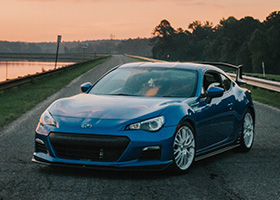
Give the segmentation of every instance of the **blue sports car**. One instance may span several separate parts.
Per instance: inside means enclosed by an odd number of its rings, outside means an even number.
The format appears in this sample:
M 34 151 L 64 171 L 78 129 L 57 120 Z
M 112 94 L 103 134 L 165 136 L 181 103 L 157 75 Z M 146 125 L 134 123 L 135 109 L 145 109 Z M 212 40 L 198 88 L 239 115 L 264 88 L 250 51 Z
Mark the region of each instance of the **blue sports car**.
M 35 150 L 32 161 L 43 164 L 100 168 L 135 169 L 147 169 L 162 170 L 170 167 L 177 172 L 185 172 L 190 168 L 193 162 L 234 148 L 244 152 L 249 151 L 252 147 L 254 135 L 255 113 L 250 91 L 239 87 L 238 83 L 243 81 L 237 72 L 236 81 L 232 80 L 226 73 L 212 64 L 184 63 L 146 63 L 130 63 L 115 67 L 94 84 L 88 82 L 80 86 L 83 93 L 67 98 L 60 99 L 51 104 L 42 115 L 36 129 L 35 142 Z M 242 71 L 237 66 L 238 72 Z

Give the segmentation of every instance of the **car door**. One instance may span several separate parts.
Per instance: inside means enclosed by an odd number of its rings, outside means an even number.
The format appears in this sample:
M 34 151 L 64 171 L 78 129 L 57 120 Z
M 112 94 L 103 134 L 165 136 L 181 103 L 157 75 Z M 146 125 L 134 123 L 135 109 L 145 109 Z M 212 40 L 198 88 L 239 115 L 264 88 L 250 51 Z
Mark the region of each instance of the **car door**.
M 196 112 L 197 130 L 197 145 L 198 151 L 202 151 L 228 142 L 228 139 L 233 132 L 234 118 L 233 107 L 234 109 L 234 97 L 231 92 L 232 82 L 224 75 L 214 71 L 208 71 L 204 73 L 202 94 L 198 104 Z M 203 91 L 207 91 L 210 87 L 220 87 L 225 90 L 222 96 L 213 98 L 209 102 L 209 99 L 203 93 Z

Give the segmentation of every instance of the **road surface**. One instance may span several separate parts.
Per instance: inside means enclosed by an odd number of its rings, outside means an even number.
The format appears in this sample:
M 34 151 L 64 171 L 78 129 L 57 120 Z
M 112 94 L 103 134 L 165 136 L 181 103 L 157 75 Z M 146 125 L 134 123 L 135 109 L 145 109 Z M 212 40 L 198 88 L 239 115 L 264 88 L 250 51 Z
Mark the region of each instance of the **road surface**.
M 58 98 L 65 97 L 80 93 L 80 84 L 89 81 L 94 81 L 109 69 L 119 64 L 136 61 L 124 56 L 113 56 L 112 58 L 71 82 L 68 86 L 50 97 L 17 120 L 0 130 L 0 200 L 21 199 L 84 199 L 165 199 L 219 199 L 223 200 L 230 199 L 280 199 L 280 111 L 276 109 L 257 103 L 255 104 L 257 113 L 256 134 L 254 145 L 251 151 L 244 154 L 231 151 L 202 161 L 196 162 L 187 174 L 176 176 L 166 172 L 108 171 L 66 168 L 54 168 L 32 163 L 31 159 L 34 148 L 34 133 L 39 117 L 49 104 Z

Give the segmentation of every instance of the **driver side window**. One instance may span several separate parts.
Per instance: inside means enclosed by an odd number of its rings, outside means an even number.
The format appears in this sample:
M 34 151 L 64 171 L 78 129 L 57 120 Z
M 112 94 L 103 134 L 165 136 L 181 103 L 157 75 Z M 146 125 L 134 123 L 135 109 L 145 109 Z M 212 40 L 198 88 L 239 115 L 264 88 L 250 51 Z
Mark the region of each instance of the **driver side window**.
M 219 74 L 215 72 L 209 71 L 211 72 L 207 72 L 204 74 L 203 85 L 204 91 L 206 91 L 211 87 L 222 87 L 223 89 L 221 82 L 221 78 Z
M 224 89 L 224 91 L 229 91 L 232 85 L 232 81 L 224 75 L 216 72 L 210 71 L 209 71 L 204 74 L 203 85 L 203 90 L 201 94 L 203 94 L 211 87 L 220 87 Z

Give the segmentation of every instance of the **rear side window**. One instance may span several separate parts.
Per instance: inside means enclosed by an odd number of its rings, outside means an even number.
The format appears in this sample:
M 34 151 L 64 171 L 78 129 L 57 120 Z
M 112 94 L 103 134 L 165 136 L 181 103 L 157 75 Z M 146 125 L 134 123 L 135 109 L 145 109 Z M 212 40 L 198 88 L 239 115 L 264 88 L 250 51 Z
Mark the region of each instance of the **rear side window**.
M 231 84 L 232 84 L 231 80 L 222 74 L 221 73 L 221 77 L 222 85 L 225 91 L 227 91 L 231 88 Z
M 232 81 L 224 75 L 220 73 L 212 71 L 209 71 L 204 74 L 203 84 L 203 88 L 205 92 L 206 91 L 210 88 L 213 87 L 220 87 L 224 89 L 226 91 L 230 90 L 232 83 Z
M 203 85 L 204 90 L 206 91 L 211 87 L 222 87 L 221 84 L 221 78 L 219 74 L 215 72 L 209 71 L 211 72 L 207 72 L 204 74 Z

